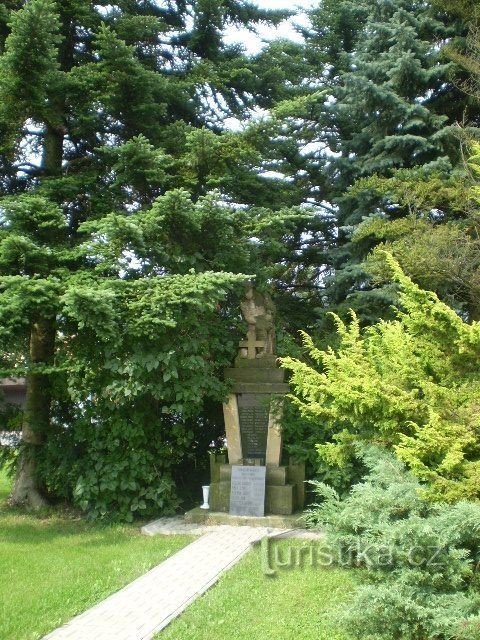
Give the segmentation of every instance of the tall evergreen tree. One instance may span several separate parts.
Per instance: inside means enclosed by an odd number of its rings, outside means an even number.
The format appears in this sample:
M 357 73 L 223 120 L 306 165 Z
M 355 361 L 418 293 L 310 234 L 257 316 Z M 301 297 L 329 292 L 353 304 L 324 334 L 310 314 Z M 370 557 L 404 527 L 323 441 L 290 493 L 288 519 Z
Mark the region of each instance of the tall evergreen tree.
M 441 47 L 467 35 L 466 21 L 423 2 L 400 0 L 379 3 L 369 0 L 332 2 L 325 0 L 310 15 L 311 27 L 304 30 L 306 42 L 301 58 L 305 67 L 304 81 L 293 88 L 289 99 L 275 108 L 270 135 L 281 140 L 289 137 L 297 141 L 297 154 L 284 154 L 276 166 L 298 186 L 303 201 L 316 205 L 319 218 L 334 221 L 327 245 L 322 246 L 323 264 L 317 264 L 316 273 L 322 275 L 311 283 L 316 292 L 318 307 L 355 307 L 364 321 L 371 321 L 386 312 L 392 300 L 387 291 L 373 290 L 362 262 L 377 240 L 366 235 L 352 243 L 355 228 L 367 217 L 379 215 L 394 219 L 408 214 L 408 206 L 383 197 L 375 190 L 350 189 L 358 180 L 373 175 L 390 177 L 398 170 L 421 168 L 425 175 L 442 174 L 449 177 L 462 158 L 455 124 L 466 120 L 476 126 L 479 115 L 478 104 L 467 97 L 454 79 L 454 66 Z
M 173 424 L 182 413 L 181 391 L 168 397 L 158 387 L 135 386 L 136 402 L 122 403 L 103 373 L 120 371 L 111 358 L 134 358 L 135 345 L 121 330 L 122 316 L 141 349 L 154 349 L 148 321 L 165 333 L 177 323 L 179 331 L 191 332 L 187 300 L 212 330 L 219 318 L 215 305 L 239 279 L 229 274 L 194 275 L 193 271 L 246 271 L 250 265 L 247 235 L 241 232 L 236 211 L 202 197 L 215 186 L 226 194 L 235 182 L 231 173 L 247 171 L 253 152 L 227 135 L 221 135 L 218 104 L 230 115 L 241 115 L 254 105 L 263 88 L 255 66 L 238 48 L 224 45 L 222 35 L 228 24 L 252 26 L 259 21 L 280 22 L 285 13 L 262 11 L 242 1 L 203 1 L 90 3 L 85 0 L 14 0 L 3 5 L 0 14 L 0 144 L 1 185 L 0 253 L 1 341 L 11 372 L 26 372 L 28 388 L 23 424 L 24 453 L 19 462 L 13 500 L 38 506 L 43 503 L 38 477 L 51 475 L 53 466 L 69 459 L 66 450 L 53 454 L 55 436 L 64 444 L 73 439 L 71 464 L 83 455 L 92 468 L 97 444 L 95 426 L 117 410 L 118 438 L 110 437 L 108 446 L 125 447 L 126 424 L 137 424 L 137 449 L 146 448 L 148 422 L 175 435 L 159 436 L 151 451 L 163 445 L 163 455 L 189 441 Z M 192 379 L 184 381 L 184 399 L 222 393 L 206 372 L 196 377 L 191 362 Z M 145 285 L 164 319 L 154 320 L 155 308 L 145 311 L 144 323 L 129 314 Z M 156 359 L 148 364 L 151 370 L 164 366 L 164 383 L 180 374 L 181 362 L 167 372 L 171 356 L 159 336 Z M 97 457 L 99 471 L 89 494 L 97 503 L 114 480 L 99 479 L 105 466 Z M 199 331 L 198 340 L 186 341 L 195 360 L 215 340 Z M 70 468 L 63 477 L 68 495 L 81 473 L 81 464 L 74 479 Z M 80 441 L 75 441 L 75 424 L 90 424 Z M 131 462 L 116 460 L 117 480 Z M 50 478 L 49 487 L 56 493 L 62 481 Z M 140 457 L 147 466 L 152 464 L 152 451 Z M 186 279 L 163 282 L 161 277 L 178 275 Z M 133 369 L 122 369 L 123 380 L 133 375 Z M 225 251 L 223 243 L 236 244 L 237 249 Z M 213 355 L 204 352 L 206 367 Z M 140 289 L 127 287 L 138 279 Z M 140 471 L 142 482 L 152 474 Z M 79 417 L 79 406 L 88 412 Z
M 456 141 L 462 158 L 451 170 L 433 171 L 430 165 L 392 171 L 390 177 L 380 174 L 358 181 L 351 193 L 358 198 L 367 193 L 380 199 L 393 212 L 408 212 L 407 218 L 396 215 L 377 215 L 366 219 L 353 233 L 354 245 L 384 242 L 395 254 L 406 271 L 419 283 L 432 289 L 467 318 L 477 320 L 480 316 L 477 287 L 479 266 L 478 247 L 478 123 L 480 96 L 478 81 L 480 77 L 478 34 L 476 24 L 478 18 L 468 2 L 453 2 L 439 8 L 448 10 L 462 19 L 463 33 L 469 28 L 468 36 L 450 40 L 443 49 L 444 59 L 456 62 L 450 78 L 462 98 L 454 103 L 454 108 L 463 105 L 464 111 L 455 128 Z M 382 275 L 377 271 L 377 262 L 374 254 L 367 262 L 369 268 L 381 282 Z M 450 113 L 453 108 L 440 99 L 437 111 Z
M 388 176 L 395 169 L 429 165 L 430 171 L 449 171 L 460 155 L 449 127 L 462 115 L 463 104 L 458 99 L 458 92 L 448 81 L 449 65 L 436 50 L 440 42 L 455 34 L 454 25 L 446 25 L 435 17 L 423 3 L 401 2 L 390 3 L 367 3 L 368 17 L 350 64 L 350 70 L 342 75 L 342 81 L 335 93 L 335 104 L 331 107 L 333 135 L 329 147 L 340 155 L 331 162 L 328 171 L 335 186 L 335 201 L 338 207 L 339 245 L 334 254 L 335 276 L 330 280 L 329 297 L 333 304 L 341 303 L 349 296 L 349 306 L 353 302 L 351 297 L 355 289 L 362 292 L 357 296 L 357 304 L 363 305 L 363 314 L 379 313 L 364 294 L 366 275 L 360 263 L 371 246 L 350 242 L 352 231 L 365 217 L 382 211 L 382 204 L 375 195 L 365 192 L 360 195 L 348 192 L 348 188 L 359 178 L 374 174 Z M 458 109 L 449 116 L 445 111 L 445 92 Z M 406 212 L 392 206 L 382 212 L 387 215 L 400 216 Z

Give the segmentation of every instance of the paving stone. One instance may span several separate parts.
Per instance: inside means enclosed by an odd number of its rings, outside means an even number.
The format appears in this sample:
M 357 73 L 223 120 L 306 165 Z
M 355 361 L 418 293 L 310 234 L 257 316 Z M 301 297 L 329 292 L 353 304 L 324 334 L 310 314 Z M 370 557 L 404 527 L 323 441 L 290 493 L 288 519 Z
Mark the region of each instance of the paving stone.
M 151 536 L 160 534 L 165 535 L 183 534 L 188 535 L 203 535 L 210 532 L 220 530 L 238 529 L 237 525 L 215 524 L 209 525 L 185 522 L 183 516 L 175 516 L 173 517 L 164 517 L 147 524 L 141 528 L 141 533 L 145 535 Z M 291 529 L 272 527 L 258 527 L 259 530 L 263 529 L 268 531 L 268 535 L 275 535 L 283 537 L 292 538 L 317 539 L 323 537 L 323 533 L 319 531 L 296 528 Z
M 279 529 L 263 527 L 186 524 L 181 517 L 159 519 L 141 528 L 145 535 L 163 535 L 186 534 L 202 536 L 119 591 L 46 636 L 43 640 L 148 640 L 166 626 L 192 602 L 214 584 L 222 574 L 239 561 L 253 545 L 266 536 L 278 538 L 320 538 L 322 533 L 296 529 Z
M 210 531 L 150 571 L 94 607 L 76 617 L 65 625 L 46 636 L 44 640 L 147 640 L 164 627 L 194 600 L 216 582 L 219 576 L 241 559 L 250 548 L 251 544 L 268 534 L 269 530 L 250 527 L 212 527 Z

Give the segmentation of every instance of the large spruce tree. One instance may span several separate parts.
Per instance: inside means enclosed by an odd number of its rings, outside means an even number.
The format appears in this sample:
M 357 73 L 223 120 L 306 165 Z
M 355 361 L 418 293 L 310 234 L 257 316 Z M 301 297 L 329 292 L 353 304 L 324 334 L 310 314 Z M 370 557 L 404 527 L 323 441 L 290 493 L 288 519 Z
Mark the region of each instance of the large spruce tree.
M 478 102 L 466 95 L 455 75 L 458 70 L 443 48 L 465 37 L 468 30 L 466 20 L 426 3 L 410 0 L 339 2 L 324 0 L 310 13 L 310 27 L 304 29 L 305 47 L 296 54 L 298 69 L 303 65 L 303 82 L 292 85 L 288 99 L 274 107 L 269 139 L 277 141 L 284 155 L 269 153 L 277 168 L 286 175 L 302 200 L 316 208 L 318 223 L 322 222 L 327 231 L 317 244 L 316 263 L 305 260 L 305 270 L 313 276 L 303 282 L 318 309 L 355 307 L 364 322 L 370 322 L 388 312 L 393 297 L 386 291 L 373 288 L 362 262 L 379 239 L 367 234 L 355 235 L 357 227 L 370 215 L 396 219 L 409 214 L 408 204 L 391 198 L 373 188 L 352 188 L 358 181 L 371 176 L 392 177 L 399 170 L 419 170 L 418 181 L 426 181 L 430 175 L 450 179 L 461 162 L 461 144 L 458 133 L 458 122 L 475 128 L 479 115 Z
M 220 129 L 224 116 L 245 117 L 260 99 L 267 106 L 270 82 L 238 47 L 224 46 L 222 35 L 227 25 L 254 25 L 259 21 L 278 23 L 285 14 L 260 10 L 247 2 L 233 1 L 91 3 L 84 0 L 34 0 L 4 3 L 0 11 L 0 195 L 0 335 L 5 373 L 27 376 L 28 391 L 22 429 L 23 443 L 12 501 L 43 505 L 43 489 L 70 498 L 74 492 L 79 504 L 96 516 L 115 511 L 126 517 L 175 504 L 170 469 L 192 445 L 192 416 L 201 411 L 204 397 L 220 400 L 224 391 L 216 372 L 234 346 L 225 329 L 231 325 L 217 304 L 242 277 L 227 272 L 251 273 L 250 245 L 242 212 L 225 204 L 227 200 L 237 201 L 256 159 L 255 149 Z M 218 195 L 207 195 L 215 187 Z
M 458 37 L 449 39 L 442 51 L 445 61 L 450 62 L 450 76 L 435 106 L 435 113 L 447 115 L 449 124 L 456 116 L 455 127 L 446 127 L 442 136 L 455 144 L 448 154 L 449 163 L 418 163 L 388 172 L 380 172 L 359 180 L 350 192 L 354 200 L 368 197 L 383 204 L 354 229 L 353 246 L 361 253 L 365 246 L 387 245 L 400 261 L 404 269 L 422 286 L 432 289 L 466 318 L 477 320 L 480 316 L 478 289 L 478 276 L 480 265 L 478 237 L 478 127 L 480 107 L 478 85 L 478 35 L 476 27 L 477 17 L 470 3 L 454 2 L 443 5 L 434 3 L 439 9 L 451 11 L 450 21 L 454 24 Z M 366 262 L 368 272 L 374 274 L 378 285 L 382 279 L 375 253 Z

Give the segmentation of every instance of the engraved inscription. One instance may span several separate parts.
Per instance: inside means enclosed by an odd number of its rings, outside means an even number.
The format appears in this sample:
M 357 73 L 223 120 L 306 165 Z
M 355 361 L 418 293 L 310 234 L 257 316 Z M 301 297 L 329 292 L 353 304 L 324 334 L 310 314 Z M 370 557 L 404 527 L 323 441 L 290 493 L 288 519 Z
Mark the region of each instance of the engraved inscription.
M 245 466 L 233 465 L 232 470 L 230 504 L 230 514 L 235 515 L 264 517 L 265 503 L 266 466 Z
M 265 394 L 239 394 L 238 399 L 238 408 L 243 457 L 244 459 L 253 458 L 265 459 L 266 453 L 268 430 L 269 415 L 268 398 Z

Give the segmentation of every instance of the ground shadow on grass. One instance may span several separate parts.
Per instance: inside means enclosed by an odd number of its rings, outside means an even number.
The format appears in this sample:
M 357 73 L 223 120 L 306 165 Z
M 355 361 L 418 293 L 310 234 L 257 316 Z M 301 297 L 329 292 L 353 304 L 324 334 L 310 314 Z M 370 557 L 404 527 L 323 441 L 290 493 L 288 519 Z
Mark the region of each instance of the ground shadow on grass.
M 61 538 L 73 540 L 78 537 L 78 545 L 85 547 L 107 545 L 111 544 L 111 540 L 115 537 L 115 544 L 127 544 L 131 536 L 140 535 L 137 526 L 133 525 L 126 526 L 120 525 L 106 525 L 89 523 L 79 520 L 61 522 L 56 518 L 42 519 L 27 515 L 23 516 L 2 512 L 0 516 L 0 534 L 2 542 L 21 545 L 25 544 L 38 545 Z M 100 539 L 85 539 L 85 536 L 97 536 L 104 533 L 110 540 L 104 542 Z M 130 534 L 126 538 L 125 533 Z
M 0 537 L 1 541 L 21 545 L 38 545 L 61 538 L 70 539 L 79 538 L 78 544 L 86 548 L 93 546 L 110 545 L 112 538 L 116 538 L 114 543 L 119 545 L 128 543 L 131 536 L 140 535 L 139 529 L 144 522 L 140 521 L 132 524 L 126 524 L 111 522 L 89 521 L 80 514 L 72 509 L 50 507 L 36 513 L 20 507 L 11 507 L 7 503 L 11 485 L 11 480 L 0 468 Z M 103 540 L 94 536 L 104 533 L 108 539 Z M 84 538 L 91 535 L 92 539 Z

